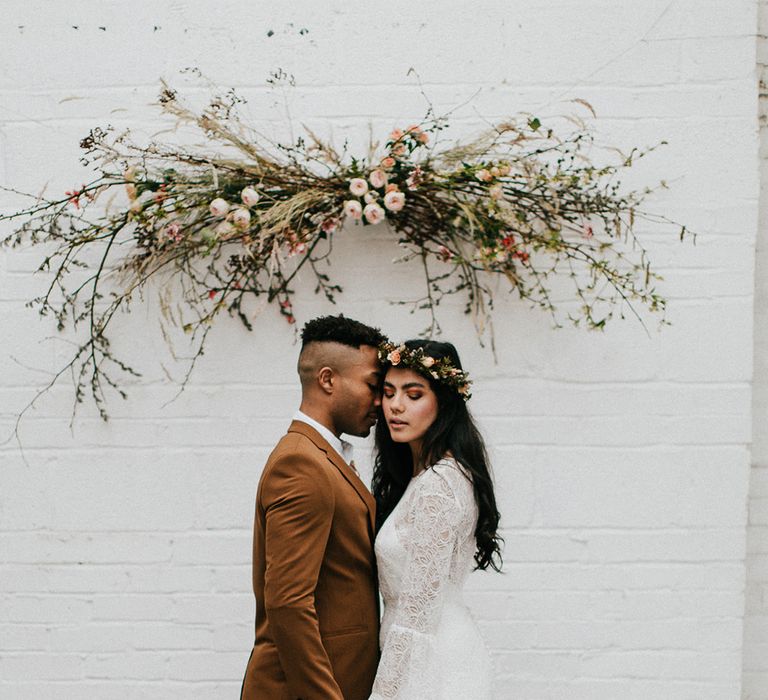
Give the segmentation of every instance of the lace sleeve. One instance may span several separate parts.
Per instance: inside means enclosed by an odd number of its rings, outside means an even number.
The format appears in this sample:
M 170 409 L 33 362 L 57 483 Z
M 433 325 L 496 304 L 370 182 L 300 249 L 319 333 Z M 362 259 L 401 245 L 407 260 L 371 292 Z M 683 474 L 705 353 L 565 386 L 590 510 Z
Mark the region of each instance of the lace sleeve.
M 383 644 L 382 654 L 370 700 L 408 700 L 425 697 L 422 685 L 429 685 L 426 671 L 434 642 L 434 634 L 438 625 L 454 552 L 460 537 L 466 535 L 466 528 L 473 526 L 470 521 L 472 489 L 466 478 L 456 468 L 435 465 L 432 474 L 423 474 L 423 479 L 412 496 L 402 524 L 397 524 L 407 551 L 407 560 L 401 593 L 397 602 L 395 616 Z

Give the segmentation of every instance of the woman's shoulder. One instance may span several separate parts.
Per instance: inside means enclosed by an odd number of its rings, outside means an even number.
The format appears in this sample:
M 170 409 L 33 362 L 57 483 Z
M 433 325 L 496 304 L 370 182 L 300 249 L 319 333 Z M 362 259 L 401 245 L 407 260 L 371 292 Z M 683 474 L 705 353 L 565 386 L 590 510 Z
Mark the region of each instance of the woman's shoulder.
M 447 455 L 428 468 L 423 476 L 434 482 L 440 480 L 451 492 L 463 492 L 467 491 L 472 492 L 472 481 L 471 476 L 465 467 L 458 462 L 452 455 Z

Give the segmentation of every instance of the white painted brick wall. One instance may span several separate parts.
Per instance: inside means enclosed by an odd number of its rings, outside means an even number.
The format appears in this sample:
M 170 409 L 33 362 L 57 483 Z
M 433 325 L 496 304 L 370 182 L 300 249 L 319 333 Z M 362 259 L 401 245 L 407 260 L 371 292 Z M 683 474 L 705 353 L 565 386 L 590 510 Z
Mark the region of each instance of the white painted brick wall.
M 293 122 L 363 147 L 371 123 L 376 134 L 419 118 L 426 108 L 408 68 L 415 68 L 438 111 L 456 106 L 482 87 L 473 104 L 457 112 L 456 132 L 468 133 L 489 118 L 527 109 L 544 117 L 570 109 L 564 100 L 581 96 L 596 106 L 602 141 L 626 147 L 667 139 L 671 144 L 638 166 L 637 184 L 666 178 L 673 187 L 655 197 L 652 207 L 701 231 L 697 246 L 674 243 L 671 229 L 646 236 L 670 298 L 672 327 L 649 338 L 631 321 L 600 335 L 552 329 L 547 318 L 500 297 L 496 325 L 500 365 L 476 345 L 457 306 L 443 312 L 445 336 L 456 340 L 478 385 L 472 404 L 492 446 L 507 542 L 505 574 L 472 576 L 468 597 L 494 656 L 497 697 L 503 700 L 737 700 L 743 673 L 752 699 L 765 698 L 768 494 L 763 471 L 752 470 L 749 617 L 743 630 L 746 508 L 750 459 L 754 247 L 758 201 L 755 66 L 756 3 L 752 1 L 653 0 L 643 3 L 584 1 L 389 4 L 204 2 L 50 3 L 5 1 L 0 29 L 0 182 L 24 189 L 68 189 L 83 180 L 76 167 L 78 139 L 94 124 L 134 125 L 150 134 L 160 124 L 151 106 L 159 78 L 196 64 L 216 83 L 241 86 L 253 117 L 268 134 L 287 134 L 282 97 L 265 88 L 265 78 L 277 66 L 296 74 L 298 89 L 286 97 Z M 87 405 L 69 431 L 70 391 L 64 385 L 47 395 L 21 427 L 27 464 L 13 445 L 0 446 L 0 698 L 235 698 L 251 643 L 250 542 L 254 491 L 263 461 L 297 405 L 293 334 L 270 308 L 251 333 L 222 318 L 188 389 L 177 399 L 156 358 L 179 377 L 154 323 L 158 313 L 151 295 L 121 322 L 114 343 L 146 373 L 104 426 Z M 55 330 L 22 306 L 45 282 L 31 274 L 40 252 L 0 253 L 0 426 L 6 435 L 15 414 L 68 351 L 62 342 L 41 342 Z M 349 230 L 340 239 L 334 269 L 346 290 L 336 310 L 380 324 L 396 337 L 412 336 L 426 323 L 387 303 L 388 299 L 420 295 L 418 269 L 385 265 L 395 256 L 390 235 Z M 312 295 L 308 279 L 299 321 L 334 309 Z M 768 344 L 758 338 L 758 358 L 768 356 Z M 755 423 L 755 454 L 758 458 L 760 426 Z
M 759 105 L 760 123 L 760 164 L 761 186 L 758 235 L 756 248 L 753 413 L 753 439 L 747 546 L 747 570 L 743 665 L 743 700 L 768 700 L 768 102 L 766 98 L 766 82 L 768 78 L 768 41 L 765 36 L 768 25 L 768 2 L 761 0 L 759 8 L 758 71 L 760 99 Z

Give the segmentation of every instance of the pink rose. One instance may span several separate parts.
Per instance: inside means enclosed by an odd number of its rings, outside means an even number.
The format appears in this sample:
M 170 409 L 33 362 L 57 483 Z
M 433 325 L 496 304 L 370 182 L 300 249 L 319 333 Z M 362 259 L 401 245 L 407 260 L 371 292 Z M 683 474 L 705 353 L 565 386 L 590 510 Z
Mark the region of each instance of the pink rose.
M 428 134 L 424 132 L 420 132 L 417 137 L 418 141 L 422 144 L 424 144 L 428 143 L 429 139 L 429 135 Z
M 164 228 L 164 233 L 167 238 L 173 242 L 177 243 L 182 240 L 181 229 L 181 225 L 177 222 L 173 222 L 168 225 Z
M 361 204 L 355 200 L 348 200 L 344 202 L 343 208 L 345 215 L 353 219 L 357 220 L 361 218 L 363 211 Z
M 340 221 L 336 218 L 331 217 L 326 219 L 322 222 L 321 227 L 322 231 L 329 234 L 335 231 Z
M 398 350 L 394 350 L 387 355 L 387 361 L 391 363 L 392 365 L 396 365 L 400 362 L 401 358 L 400 352 Z
M 385 217 L 385 213 L 381 206 L 375 203 L 371 203 L 364 208 L 363 213 L 367 222 L 371 224 L 379 224 Z
M 388 157 L 383 158 L 381 162 L 381 167 L 385 169 L 390 169 L 394 166 L 396 162 L 394 158 L 388 156 Z
M 405 204 L 405 196 L 402 192 L 396 191 L 389 191 L 384 198 L 384 205 L 389 211 L 398 212 L 402 210 Z
M 423 172 L 420 167 L 421 166 L 416 166 L 409 174 L 408 178 L 406 180 L 406 184 L 408 188 L 413 190 L 417 189 L 419 185 L 423 180 Z
M 388 179 L 386 173 L 380 169 L 376 169 L 370 173 L 369 178 L 370 183 L 373 187 L 378 189 L 384 187 L 386 184 Z
M 399 140 L 403 137 L 404 133 L 401 129 L 395 129 L 391 132 L 390 136 L 390 140 L 395 141 Z
M 476 174 L 476 178 L 481 181 L 487 182 L 493 179 L 491 173 L 486 169 L 480 169 Z
M 352 194 L 359 197 L 364 195 L 368 190 L 368 185 L 365 179 L 361 178 L 352 178 L 349 185 L 349 189 Z

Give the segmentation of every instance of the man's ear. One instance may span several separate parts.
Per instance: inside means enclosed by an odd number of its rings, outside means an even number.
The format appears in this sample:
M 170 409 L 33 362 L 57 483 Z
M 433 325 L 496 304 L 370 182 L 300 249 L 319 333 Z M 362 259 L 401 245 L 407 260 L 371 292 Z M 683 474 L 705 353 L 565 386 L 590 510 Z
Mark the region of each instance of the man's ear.
M 320 389 L 327 394 L 331 394 L 333 392 L 334 384 L 336 377 L 333 369 L 327 366 L 323 366 L 317 373 L 317 379 Z

